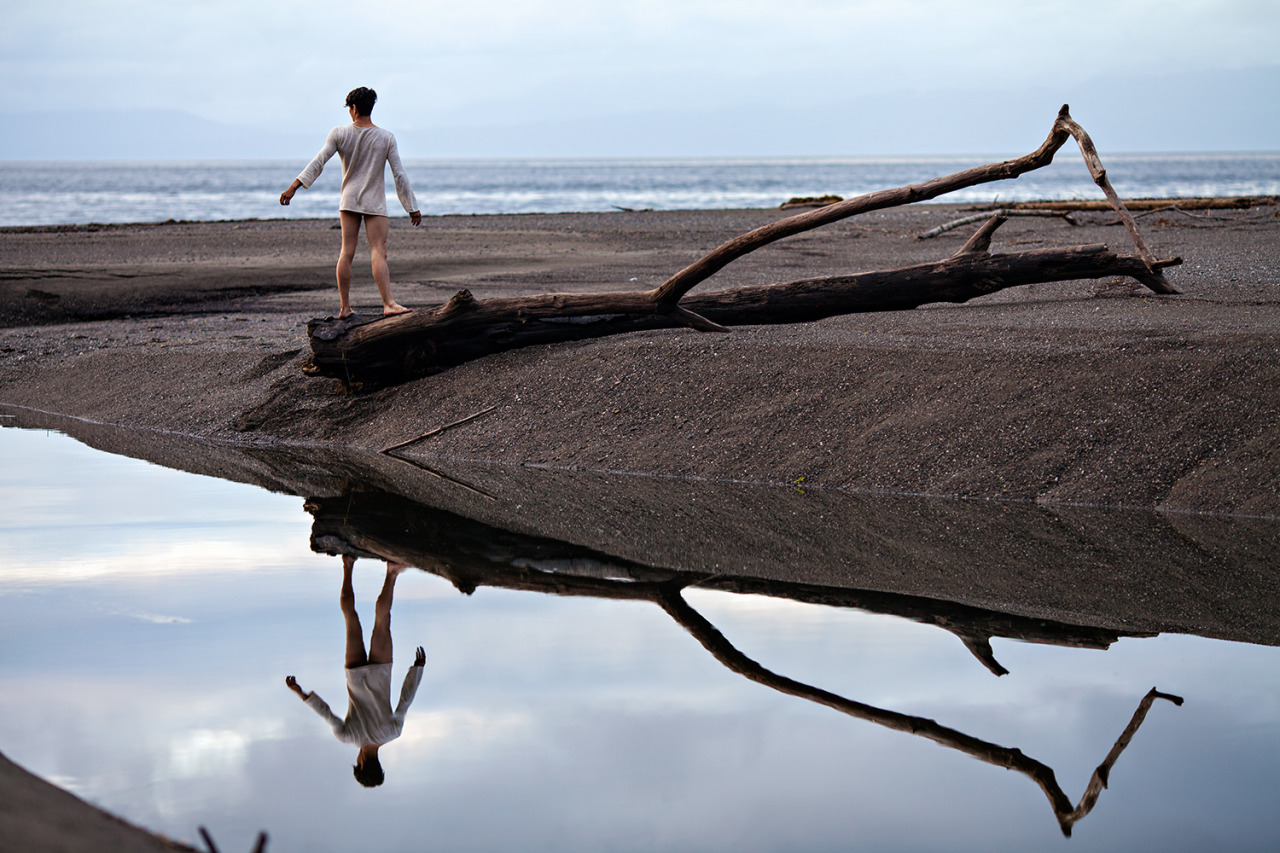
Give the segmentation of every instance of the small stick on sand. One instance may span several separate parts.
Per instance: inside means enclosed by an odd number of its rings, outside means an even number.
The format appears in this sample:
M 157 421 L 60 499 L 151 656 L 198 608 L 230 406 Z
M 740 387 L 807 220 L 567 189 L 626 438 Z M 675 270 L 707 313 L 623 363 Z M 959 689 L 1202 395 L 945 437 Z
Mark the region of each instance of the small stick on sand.
M 1075 226 L 1080 224 L 1066 211 L 1038 210 L 1020 210 L 1003 208 L 993 212 L 991 211 L 982 212 L 955 219 L 917 235 L 916 240 L 929 239 L 971 223 L 984 220 L 995 214 L 1006 216 L 1052 216 L 1061 217 L 1071 225 Z
M 454 427 L 470 422 L 495 410 L 498 406 L 494 405 L 453 422 L 430 430 L 418 436 L 382 449 L 380 453 L 389 454 L 393 451 L 433 436 L 437 435 Z

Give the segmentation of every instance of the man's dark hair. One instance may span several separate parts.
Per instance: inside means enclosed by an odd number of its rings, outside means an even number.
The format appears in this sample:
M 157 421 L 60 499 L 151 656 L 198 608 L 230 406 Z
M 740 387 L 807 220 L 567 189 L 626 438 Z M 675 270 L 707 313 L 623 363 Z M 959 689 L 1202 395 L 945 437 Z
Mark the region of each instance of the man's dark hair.
M 364 761 L 353 766 L 353 774 L 356 780 L 366 787 L 376 787 L 384 783 L 385 775 L 377 754 L 373 753 L 367 757 Z
M 348 92 L 345 103 L 347 107 L 355 106 L 359 115 L 363 117 L 369 117 L 377 99 L 377 93 L 372 89 L 365 87 L 359 87 Z

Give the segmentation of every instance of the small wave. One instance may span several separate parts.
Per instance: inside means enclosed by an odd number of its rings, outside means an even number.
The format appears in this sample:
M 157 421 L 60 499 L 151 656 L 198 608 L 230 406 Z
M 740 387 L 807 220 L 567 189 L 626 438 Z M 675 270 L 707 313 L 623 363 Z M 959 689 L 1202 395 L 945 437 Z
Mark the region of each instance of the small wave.
M 405 163 L 425 215 L 590 212 L 610 211 L 618 208 L 672 210 L 776 207 L 790 197 L 838 194 L 845 197 L 917 182 L 1002 158 L 992 157 L 702 159 L 420 160 Z M 279 193 L 294 179 L 300 164 L 286 161 L 85 163 L 81 162 L 0 163 L 0 188 L 8 204 L 0 212 L 0 226 L 30 225 L 334 217 L 339 195 L 338 169 L 327 170 L 310 190 L 298 194 L 287 208 L 278 204 Z M 1280 195 L 1280 153 L 1120 154 L 1106 159 L 1109 177 L 1122 198 Z M 1078 158 L 1061 155 L 1052 165 L 1014 180 L 985 184 L 945 196 L 937 201 L 962 203 L 1100 198 L 1100 193 Z M 388 209 L 396 215 L 399 202 L 389 193 Z

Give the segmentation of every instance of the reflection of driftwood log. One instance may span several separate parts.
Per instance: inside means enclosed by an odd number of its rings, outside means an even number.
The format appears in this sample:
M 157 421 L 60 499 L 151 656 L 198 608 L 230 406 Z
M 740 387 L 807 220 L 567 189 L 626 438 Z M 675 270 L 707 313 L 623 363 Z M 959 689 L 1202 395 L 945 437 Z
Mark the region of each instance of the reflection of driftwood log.
M 1178 260 L 1158 261 L 1144 243 L 1134 221 L 1110 185 L 1089 135 L 1073 121 L 1064 105 L 1047 139 L 1035 152 L 1013 160 L 976 167 L 920 183 L 866 194 L 769 223 L 723 244 L 651 291 L 555 294 L 478 302 L 464 290 L 439 307 L 384 319 L 312 320 L 308 327 L 313 353 L 305 369 L 311 374 L 335 377 L 354 384 L 382 384 L 434 372 L 484 355 L 533 344 L 585 339 L 641 329 L 683 325 L 704 331 L 725 331 L 728 325 L 803 322 L 846 313 L 905 309 L 932 302 L 960 302 L 1005 288 L 1034 283 L 1114 276 L 1132 276 L 1157 293 L 1173 293 L 1161 271 Z M 1115 255 L 1100 245 L 991 256 L 986 251 L 992 230 L 1005 219 L 997 214 L 957 256 L 936 263 L 870 273 L 726 290 L 686 298 L 690 290 L 738 258 L 775 241 L 861 213 L 927 200 L 970 186 L 1014 177 L 1049 164 L 1057 150 L 1074 136 L 1091 174 L 1128 230 L 1138 257 Z
M 984 666 L 999 676 L 1008 672 L 991 654 L 990 641 L 994 637 L 1077 648 L 1106 649 L 1122 635 L 1114 630 L 1009 614 L 942 600 L 902 594 L 729 575 L 714 576 L 643 564 L 560 540 L 500 529 L 466 517 L 420 504 L 389 492 L 362 490 L 336 497 L 308 499 L 306 506 L 313 516 L 312 548 L 319 551 L 376 557 L 417 566 L 445 578 L 465 593 L 483 585 L 551 594 L 652 601 L 659 587 L 700 588 L 763 596 L 892 615 L 945 629 L 958 637 Z M 1146 636 L 1150 634 L 1128 633 L 1122 636 Z
M 1151 689 L 1141 701 L 1131 720 L 1103 761 L 1096 769 L 1078 805 L 1074 806 L 1057 781 L 1052 768 L 1024 754 L 1019 749 L 999 746 L 942 725 L 933 720 L 880 708 L 853 700 L 772 672 L 736 649 L 718 629 L 684 601 L 677 590 L 667 589 L 658 598 L 659 605 L 723 665 L 751 680 L 781 692 L 823 705 L 855 718 L 866 720 L 888 728 L 924 737 L 988 763 L 1023 773 L 1036 782 L 1048 798 L 1063 834 L 1070 837 L 1073 825 L 1091 811 L 1108 780 L 1111 768 L 1137 732 L 1155 699 L 1161 698 L 1181 706 L 1183 698 Z
M 1094 773 L 1078 805 L 1073 806 L 1050 767 L 1013 748 L 996 745 L 922 717 L 904 714 L 858 702 L 770 671 L 740 652 L 722 633 L 684 600 L 681 590 L 698 587 L 773 596 L 896 615 L 940 626 L 958 635 L 989 669 L 1000 675 L 1005 671 L 990 655 L 989 638 L 999 636 L 1066 645 L 1105 648 L 1120 635 L 1106 630 L 1063 625 L 910 596 L 739 578 L 715 578 L 639 564 L 569 543 L 500 529 L 383 492 L 359 491 L 338 497 L 309 499 L 306 506 L 313 516 L 312 546 L 315 550 L 381 558 L 414 565 L 445 578 L 467 595 L 482 585 L 563 595 L 655 602 L 728 669 L 765 686 L 895 730 L 918 735 L 991 764 L 1024 773 L 1044 791 L 1065 836 L 1092 809 L 1107 782 L 1110 769 L 1131 740 L 1157 697 L 1181 704 L 1181 698 L 1152 690 L 1142 699 L 1128 726 Z

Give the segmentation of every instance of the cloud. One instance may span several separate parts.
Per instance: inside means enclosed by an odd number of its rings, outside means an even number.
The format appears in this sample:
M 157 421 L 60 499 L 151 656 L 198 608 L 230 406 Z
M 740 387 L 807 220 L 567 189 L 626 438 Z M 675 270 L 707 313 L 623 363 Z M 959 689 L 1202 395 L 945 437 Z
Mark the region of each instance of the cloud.
M 203 2 L 179 4 L 137 0 L 120 4 L 29 4 L 7 12 L 6 34 L 0 37 L 0 67 L 13 90 L 25 91 L 42 108 L 182 109 L 208 119 L 245 124 L 341 118 L 341 95 L 353 85 L 368 84 L 384 92 L 388 114 L 419 114 L 434 122 L 514 104 L 549 117 L 659 108 L 696 108 L 712 103 L 809 103 L 851 98 L 900 89 L 935 90 L 967 86 L 999 87 L 1091 78 L 1102 72 L 1149 70 L 1158 57 L 1176 56 L 1183 71 L 1280 63 L 1280 6 L 1248 0 L 1050 3 L 995 0 L 976 5 L 928 0 L 825 2 L 818 0 L 628 0 L 607 4 L 577 0 L 475 0 L 469 3 L 380 1 L 359 8 L 336 2 Z

